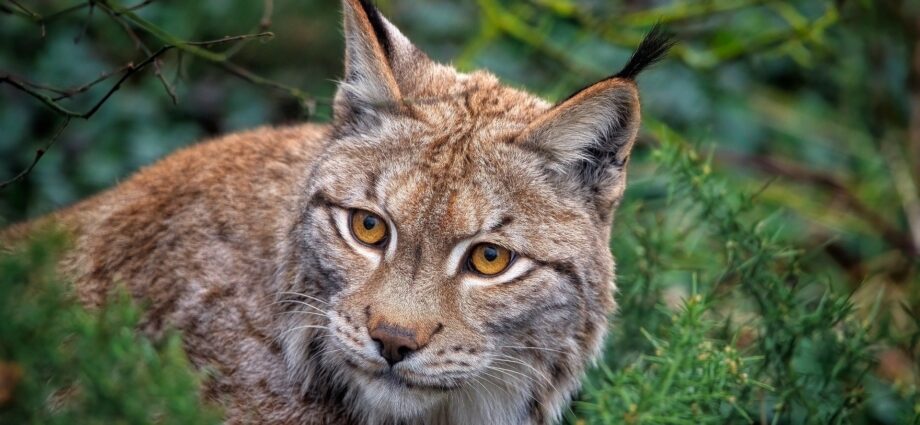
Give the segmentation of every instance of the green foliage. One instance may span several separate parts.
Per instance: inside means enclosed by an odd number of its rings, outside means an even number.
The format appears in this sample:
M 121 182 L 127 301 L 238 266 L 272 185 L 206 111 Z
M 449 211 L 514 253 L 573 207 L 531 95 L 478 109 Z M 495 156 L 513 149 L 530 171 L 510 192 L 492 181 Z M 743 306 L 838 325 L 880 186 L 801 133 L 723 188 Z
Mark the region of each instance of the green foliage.
M 81 308 L 54 275 L 56 260 L 65 240 L 60 234 L 43 239 L 19 252 L 0 254 L 0 371 L 7 379 L 0 378 L 0 393 L 8 390 L 9 396 L 0 403 L 0 424 L 135 424 L 168 423 L 198 424 L 219 423 L 219 415 L 210 407 L 202 406 L 198 394 L 199 380 L 191 370 L 178 335 L 172 334 L 155 343 L 135 333 L 140 313 L 126 294 L 121 294 L 105 309 L 96 311 Z
M 719 332 L 717 323 L 706 317 L 713 306 L 707 303 L 700 294 L 695 294 L 677 311 L 661 313 L 671 317 L 671 322 L 656 329 L 657 337 L 640 328 L 653 352 L 640 355 L 623 367 L 616 370 L 607 365 L 600 366 L 601 373 L 587 384 L 584 398 L 578 405 L 586 423 L 596 424 L 619 423 L 660 423 L 683 424 L 724 423 L 727 419 L 752 420 L 743 407 L 744 400 L 738 396 L 756 391 L 776 391 L 771 386 L 750 379 L 762 358 L 741 356 L 732 343 L 711 337 Z
M 878 305 L 866 319 L 859 320 L 847 295 L 836 294 L 824 279 L 802 272 L 803 252 L 788 247 L 777 238 L 778 216 L 754 221 L 752 225 L 743 219 L 754 208 L 756 197 L 727 191 L 724 184 L 712 175 L 709 160 L 701 158 L 695 149 L 667 126 L 653 121 L 647 127 L 662 144 L 651 153 L 670 192 L 663 202 L 671 210 L 684 211 L 676 217 L 665 216 L 650 224 L 641 223 L 642 214 L 630 215 L 638 221 L 617 224 L 632 231 L 622 248 L 636 256 L 621 256 L 621 277 L 629 287 L 620 294 L 621 312 L 616 320 L 608 354 L 610 359 L 588 385 L 578 410 L 587 423 L 634 423 L 657 424 L 748 422 L 776 423 L 911 422 L 920 399 L 915 386 L 904 387 L 900 393 L 884 392 L 886 411 L 875 411 L 866 401 L 878 383 L 871 373 L 880 343 L 869 331 L 869 325 L 879 316 Z M 673 300 L 675 289 L 682 296 L 681 287 L 688 290 L 682 300 Z

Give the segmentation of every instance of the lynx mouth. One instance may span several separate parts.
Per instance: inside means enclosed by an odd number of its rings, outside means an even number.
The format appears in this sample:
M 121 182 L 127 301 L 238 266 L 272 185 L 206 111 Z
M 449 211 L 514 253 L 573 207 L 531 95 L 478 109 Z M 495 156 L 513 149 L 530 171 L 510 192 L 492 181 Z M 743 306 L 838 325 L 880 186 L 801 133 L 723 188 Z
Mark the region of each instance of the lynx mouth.
M 426 382 L 406 376 L 406 372 L 399 372 L 390 367 L 381 370 L 369 371 L 347 359 L 344 363 L 354 372 L 368 379 L 384 383 L 393 388 L 402 388 L 412 390 L 418 390 L 440 392 L 446 392 L 456 390 L 462 386 L 461 383 L 455 382 L 446 383 Z M 433 378 L 425 378 L 430 381 Z
M 373 378 L 382 380 L 393 385 L 405 387 L 409 389 L 419 389 L 435 391 L 449 391 L 458 389 L 461 386 L 457 384 L 451 384 L 447 385 L 443 384 L 429 383 L 420 382 L 410 379 L 391 370 L 378 372 L 373 374 Z

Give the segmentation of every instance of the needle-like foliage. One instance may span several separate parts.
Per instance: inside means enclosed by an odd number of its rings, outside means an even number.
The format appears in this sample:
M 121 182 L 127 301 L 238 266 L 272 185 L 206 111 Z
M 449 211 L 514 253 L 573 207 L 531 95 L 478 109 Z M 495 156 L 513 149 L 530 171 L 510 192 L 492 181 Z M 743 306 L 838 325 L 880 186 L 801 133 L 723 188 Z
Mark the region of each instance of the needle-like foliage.
M 67 240 L 60 234 L 45 236 L 32 245 L 13 253 L 0 253 L 0 424 L 218 424 L 220 417 L 213 407 L 202 406 L 198 395 L 199 375 L 191 369 L 177 334 L 172 334 L 155 343 L 136 334 L 135 330 L 141 312 L 125 293 L 117 297 L 103 310 L 88 310 L 81 307 L 54 274 L 55 262 Z

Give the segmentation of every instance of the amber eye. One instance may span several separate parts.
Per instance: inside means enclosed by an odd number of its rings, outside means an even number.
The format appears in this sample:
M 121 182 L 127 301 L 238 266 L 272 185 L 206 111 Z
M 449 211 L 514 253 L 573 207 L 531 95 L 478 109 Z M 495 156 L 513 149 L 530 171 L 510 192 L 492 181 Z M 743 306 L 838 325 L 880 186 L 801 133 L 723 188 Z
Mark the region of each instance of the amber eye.
M 497 245 L 486 243 L 482 243 L 475 246 L 471 252 L 468 261 L 469 267 L 474 271 L 483 275 L 489 276 L 496 275 L 504 271 L 509 265 L 513 258 L 513 253 L 507 249 Z
M 371 212 L 365 210 L 355 209 L 351 211 L 351 229 L 353 234 L 356 239 L 365 244 L 372 246 L 379 247 L 386 241 L 387 235 L 387 228 L 386 223 L 382 218 Z

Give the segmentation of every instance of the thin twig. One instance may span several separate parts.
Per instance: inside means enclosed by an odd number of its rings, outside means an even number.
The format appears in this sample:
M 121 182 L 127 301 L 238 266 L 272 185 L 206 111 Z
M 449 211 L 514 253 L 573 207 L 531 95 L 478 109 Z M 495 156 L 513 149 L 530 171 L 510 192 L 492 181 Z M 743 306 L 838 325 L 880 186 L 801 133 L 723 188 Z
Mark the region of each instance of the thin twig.
M 184 60 L 184 55 L 182 51 L 178 51 L 176 57 L 177 55 L 176 62 L 176 70 L 172 80 L 172 84 L 176 84 L 183 78 Z
M 153 64 L 154 66 L 154 72 L 157 78 L 161 83 L 161 84 L 174 105 L 178 105 L 178 97 L 176 93 L 175 89 L 166 79 L 162 72 L 162 62 L 159 58 L 154 60 Z
M 0 76 L 0 84 L 5 82 L 40 100 L 60 114 L 64 116 L 65 121 L 53 137 L 44 148 L 37 150 L 32 163 L 15 177 L 0 184 L 0 190 L 27 177 L 47 151 L 55 142 L 73 118 L 88 119 L 93 116 L 110 97 L 120 88 L 121 84 L 134 74 L 138 72 L 157 59 L 157 57 L 169 50 L 174 46 L 164 46 L 141 62 L 136 66 L 130 65 L 122 76 L 98 102 L 90 109 L 83 113 L 77 113 L 61 106 L 51 98 L 41 93 L 29 86 L 8 75 Z
M 20 77 L 10 77 L 22 84 L 39 90 L 43 90 L 51 92 L 55 94 L 51 99 L 56 102 L 76 95 L 87 91 L 96 85 L 110 78 L 114 75 L 118 74 L 127 70 L 131 67 L 133 67 L 133 63 L 128 63 L 114 70 L 105 72 L 95 79 L 87 83 L 77 86 L 69 88 L 62 88 L 30 81 Z
M 89 2 L 89 9 L 88 14 L 85 20 L 80 32 L 78 34 L 74 39 L 74 44 L 79 44 L 83 37 L 87 32 L 90 24 L 92 20 L 95 9 L 95 1 L 91 0 Z
M 130 65 L 122 76 L 96 104 L 87 111 L 82 113 L 73 111 L 57 103 L 53 98 L 46 95 L 13 77 L 9 75 L 4 75 L 0 76 L 0 84 L 6 83 L 28 94 L 37 99 L 56 112 L 69 118 L 88 119 L 93 116 L 106 101 L 120 88 L 121 84 L 131 76 L 150 64 L 158 57 L 175 46 L 164 46 L 152 54 L 136 65 Z
M 118 23 L 134 42 L 137 49 L 142 50 L 145 54 L 150 55 L 151 51 L 126 21 L 110 10 L 102 8 L 112 19 Z M 162 72 L 161 61 L 158 57 L 153 63 L 155 75 L 161 84 L 174 105 L 178 105 L 178 98 L 174 88 L 165 78 Z M 142 5 L 150 4 L 148 3 Z
M 39 25 L 42 39 L 46 36 L 46 24 L 51 21 L 65 15 L 82 9 L 91 5 L 94 0 L 67 7 L 58 11 L 45 15 L 41 15 L 33 11 L 26 9 L 16 1 L 12 0 L 7 0 L 14 4 L 18 5 L 16 9 L 3 5 L 3 10 L 26 18 Z
M 228 36 L 218 39 L 206 41 L 197 41 L 187 42 L 184 44 L 195 46 L 202 46 L 206 47 L 229 42 L 242 41 L 257 39 L 269 40 L 275 37 L 273 32 L 261 32 L 260 33 L 239 35 L 235 36 Z
M 156 0 L 144 0 L 139 3 L 133 6 L 126 7 L 124 10 L 127 11 L 135 11 L 147 6 L 148 5 L 154 2 Z
M 37 89 L 44 90 L 60 95 L 64 96 L 68 93 L 66 89 L 63 89 L 49 85 L 32 82 L 21 78 L 18 79 L 24 84 Z
M 43 39 L 46 34 L 46 29 L 41 15 L 27 8 L 15 0 L 8 0 L 9 3 L 16 7 L 12 8 L 4 6 L 4 9 L 10 13 L 22 16 L 38 24 L 40 28 L 41 36 Z
M 296 98 L 307 111 L 308 116 L 312 116 L 315 111 L 316 105 L 316 100 L 305 92 L 297 88 L 262 77 L 244 68 L 229 62 L 220 62 L 219 65 L 224 69 L 232 74 L 237 76 L 250 83 L 276 89 L 286 93 L 291 96 Z
M 133 63 L 128 63 L 117 69 L 103 73 L 98 78 L 83 85 L 66 90 L 66 93 L 61 94 L 53 99 L 57 101 L 74 96 L 87 91 L 95 85 L 108 79 L 114 75 L 124 72 L 133 67 Z
M 17 8 L 5 7 L 3 8 L 40 24 L 44 35 L 44 22 L 90 6 L 86 27 L 95 7 L 99 7 L 114 20 L 119 23 L 138 48 L 146 53 L 147 57 L 136 65 L 129 63 L 118 70 L 103 74 L 89 83 L 70 89 L 63 89 L 32 82 L 9 75 L 0 75 L 0 85 L 6 83 L 40 101 L 53 111 L 65 117 L 65 124 L 48 145 L 49 148 L 73 118 L 90 119 L 127 79 L 152 63 L 156 74 L 175 105 L 177 101 L 175 92 L 163 75 L 159 57 L 167 51 L 174 48 L 179 51 L 177 78 L 181 70 L 183 54 L 187 53 L 214 63 L 231 73 L 251 83 L 276 89 L 296 98 L 310 115 L 315 111 L 316 101 L 302 90 L 261 76 L 230 62 L 228 54 L 209 51 L 203 47 L 232 42 L 245 42 L 255 39 L 270 39 L 274 34 L 264 31 L 259 33 L 225 37 L 214 40 L 189 42 L 178 38 L 150 22 L 136 15 L 134 11 L 153 2 L 153 0 L 144 0 L 134 6 L 123 7 L 110 0 L 92 0 L 60 10 L 44 17 L 23 7 L 15 0 L 8 0 Z M 78 112 L 61 105 L 59 101 L 84 92 L 119 72 L 124 72 L 113 86 L 87 112 Z M 136 27 L 165 44 L 159 50 L 152 52 L 132 27 Z M 39 151 L 33 163 L 24 171 L 2 185 L 0 189 L 27 176 L 44 154 L 47 148 Z M 266 0 L 260 27 L 270 26 L 273 6 L 273 1 Z
M 272 18 L 274 6 L 273 0 L 263 0 L 263 13 L 259 24 L 256 29 L 251 30 L 250 32 L 258 31 L 263 32 L 267 31 L 270 27 L 272 23 Z M 241 51 L 249 42 L 249 40 L 244 40 L 243 42 L 234 44 L 223 53 L 229 59 L 231 58 Z
M 36 150 L 35 155 L 32 161 L 28 167 L 12 178 L 6 181 L 0 182 L 0 191 L 12 184 L 22 180 L 29 175 L 47 151 L 54 145 L 68 125 L 69 125 L 72 119 L 70 116 L 64 118 L 62 125 L 57 130 L 49 141 L 41 148 Z
M 45 24 L 49 22 L 65 15 L 82 9 L 86 7 L 89 7 L 92 2 L 87 0 L 86 2 L 71 6 L 49 14 L 42 16 L 40 20 L 40 24 Z
M 14 5 L 20 10 L 31 17 L 31 18 L 36 20 L 41 19 L 41 15 L 31 10 L 20 3 L 16 0 L 8 0 L 8 2 Z
M 273 4 L 274 4 L 273 0 L 263 0 L 263 13 L 260 22 L 260 30 L 265 31 L 269 29 L 272 24 Z

